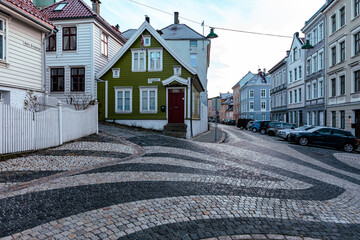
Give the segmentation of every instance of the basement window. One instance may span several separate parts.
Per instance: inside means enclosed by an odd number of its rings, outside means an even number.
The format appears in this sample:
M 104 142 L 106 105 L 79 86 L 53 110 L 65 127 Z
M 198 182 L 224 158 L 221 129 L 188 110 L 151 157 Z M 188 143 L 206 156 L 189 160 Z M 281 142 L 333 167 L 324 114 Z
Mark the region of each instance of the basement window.
M 59 3 L 54 9 L 53 11 L 62 11 L 63 9 L 67 4 L 68 3 Z

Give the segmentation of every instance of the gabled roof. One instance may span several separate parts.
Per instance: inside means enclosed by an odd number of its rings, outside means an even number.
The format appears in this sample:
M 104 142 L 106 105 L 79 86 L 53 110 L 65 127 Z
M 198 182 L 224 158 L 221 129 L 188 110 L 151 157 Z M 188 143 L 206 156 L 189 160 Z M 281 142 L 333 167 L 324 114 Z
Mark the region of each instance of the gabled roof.
M 136 32 L 137 29 L 129 29 L 127 30 L 123 32 L 122 31 L 122 36 L 127 39 L 130 39 L 132 35 Z
M 120 50 L 103 69 L 97 74 L 97 78 L 101 78 L 122 56 L 131 46 L 139 37 L 144 31 L 144 30 L 148 30 L 151 34 L 175 59 L 192 74 L 197 75 L 197 72 L 195 68 L 194 68 L 183 59 L 179 56 L 176 53 L 166 42 L 152 26 L 146 21 L 137 29 L 137 30 L 132 36 Z
M 241 84 L 240 83 L 242 83 L 242 85 L 244 84 L 255 75 L 249 71 L 246 75 L 237 82 L 232 88 L 232 89 L 236 87 L 238 84 L 241 88 Z M 241 82 L 245 81 L 245 83 L 243 83 Z
M 167 40 L 206 40 L 207 38 L 200 34 L 196 32 L 196 31 L 189 27 L 185 24 L 172 24 L 160 30 L 163 32 L 162 37 Z
M 33 20 L 39 24 L 43 25 L 47 28 L 49 29 L 53 29 L 54 27 L 50 20 L 39 10 L 38 10 L 31 0 L 0 0 L 0 3 L 2 3 L 7 6 L 20 13 L 25 14 L 28 16 Z
M 63 0 L 47 7 L 41 10 L 42 13 L 48 17 L 48 19 L 53 21 L 56 20 L 70 19 L 89 18 L 94 18 L 98 20 L 105 27 L 121 40 L 125 44 L 126 40 L 117 29 L 112 26 L 103 18 L 95 12 L 82 0 Z M 65 7 L 60 11 L 53 11 L 60 3 L 66 3 Z
M 249 86 L 268 84 L 270 85 L 271 83 L 271 77 L 268 75 L 267 74 L 265 78 L 266 82 L 264 82 L 264 79 L 258 74 L 257 74 L 253 76 L 247 83 L 243 85 L 242 89 L 248 86 Z
M 285 57 L 280 61 L 273 67 L 268 71 L 269 73 L 270 74 L 276 70 L 283 65 L 287 63 L 286 62 L 287 56 Z

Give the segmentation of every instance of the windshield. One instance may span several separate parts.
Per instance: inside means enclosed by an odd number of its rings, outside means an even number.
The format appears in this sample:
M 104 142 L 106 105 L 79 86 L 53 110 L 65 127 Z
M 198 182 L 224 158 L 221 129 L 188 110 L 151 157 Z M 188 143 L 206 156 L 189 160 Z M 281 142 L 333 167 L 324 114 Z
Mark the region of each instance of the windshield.
M 297 131 L 300 131 L 305 130 L 306 131 L 311 129 L 315 127 L 313 126 L 302 126 L 294 129 Z

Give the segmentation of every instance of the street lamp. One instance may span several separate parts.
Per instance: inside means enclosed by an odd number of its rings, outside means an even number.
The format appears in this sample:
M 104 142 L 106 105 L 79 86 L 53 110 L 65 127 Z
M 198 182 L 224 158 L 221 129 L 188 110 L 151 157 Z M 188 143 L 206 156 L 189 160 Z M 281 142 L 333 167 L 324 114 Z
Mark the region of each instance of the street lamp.
M 309 40 L 306 40 L 306 44 L 301 47 L 301 49 L 312 49 L 315 48 L 311 45 Z
M 207 38 L 214 39 L 212 38 L 216 38 L 219 36 L 215 33 L 214 32 L 214 28 L 212 28 L 211 27 L 210 32 L 207 36 Z

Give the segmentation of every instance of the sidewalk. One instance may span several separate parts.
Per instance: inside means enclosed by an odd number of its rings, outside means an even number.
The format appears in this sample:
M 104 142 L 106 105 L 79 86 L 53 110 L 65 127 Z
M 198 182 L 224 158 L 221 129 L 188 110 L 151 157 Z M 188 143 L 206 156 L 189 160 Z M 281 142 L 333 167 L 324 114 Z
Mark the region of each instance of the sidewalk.
M 216 143 L 224 142 L 226 137 L 226 136 L 225 132 L 222 131 L 218 128 L 216 132 L 216 141 L 215 138 L 215 128 L 211 126 L 209 131 L 202 134 L 193 138 L 193 141 L 201 142 Z

